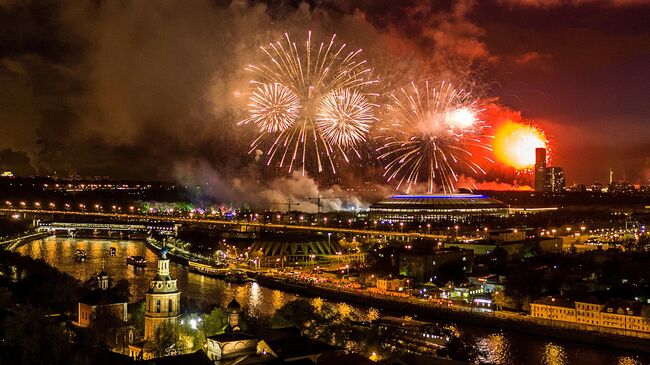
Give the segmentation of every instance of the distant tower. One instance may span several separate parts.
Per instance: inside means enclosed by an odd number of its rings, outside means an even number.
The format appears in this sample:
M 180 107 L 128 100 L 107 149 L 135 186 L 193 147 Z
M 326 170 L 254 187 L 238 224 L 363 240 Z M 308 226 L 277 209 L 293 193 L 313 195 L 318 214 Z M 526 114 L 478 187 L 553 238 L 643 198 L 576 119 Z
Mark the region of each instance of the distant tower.
M 239 322 L 239 317 L 241 309 L 241 305 L 234 299 L 229 303 L 227 307 L 228 315 L 228 325 L 226 329 L 227 332 L 235 332 L 240 331 Z
M 548 185 L 547 181 L 546 162 L 546 148 L 536 148 L 535 151 L 536 158 L 534 174 L 534 184 L 536 192 L 543 192 L 547 190 L 546 186 Z
M 167 257 L 167 251 L 164 247 L 161 251 L 161 256 L 158 262 L 158 272 L 155 278 L 151 281 L 149 290 L 147 291 L 145 301 L 145 331 L 144 336 L 145 340 L 151 339 L 155 337 L 156 330 L 162 323 L 169 322 L 177 323 L 180 315 L 180 292 L 177 287 L 177 283 L 176 279 L 172 279 L 169 272 L 169 264 L 170 260 Z
M 609 185 L 612 185 L 613 181 L 613 171 L 610 167 L 609 172 Z

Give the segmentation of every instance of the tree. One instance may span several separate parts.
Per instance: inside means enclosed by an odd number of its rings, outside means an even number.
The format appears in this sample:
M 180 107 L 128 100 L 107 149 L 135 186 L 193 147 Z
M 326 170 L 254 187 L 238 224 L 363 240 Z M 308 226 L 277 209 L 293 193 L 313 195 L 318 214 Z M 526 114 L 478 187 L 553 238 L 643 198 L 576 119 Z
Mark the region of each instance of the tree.
M 443 351 L 446 356 L 453 360 L 461 361 L 469 363 L 474 363 L 477 358 L 479 353 L 475 345 L 475 341 L 469 336 L 451 336 L 451 337 Z
M 11 291 L 6 288 L 2 286 L 0 286 L 0 308 L 8 308 L 13 307 L 13 302 L 12 295 Z
M 494 250 L 490 253 L 489 258 L 491 264 L 494 268 L 497 273 L 501 273 L 505 272 L 507 266 L 509 253 L 504 248 L 500 246 L 496 246 Z
M 527 243 L 523 251 L 522 256 L 525 258 L 538 257 L 541 253 L 541 247 L 539 243 L 537 242 Z
M 130 284 L 128 280 L 126 279 L 121 279 L 119 280 L 118 280 L 113 288 L 111 288 L 112 293 L 117 299 L 122 300 L 125 302 L 128 302 L 130 297 Z
M 290 326 L 292 325 L 301 327 L 310 320 L 314 319 L 314 310 L 312 304 L 306 299 L 299 299 L 290 302 L 281 307 L 273 316 L 271 322 L 277 326 Z
M 37 311 L 31 308 L 21 310 L 6 318 L 2 327 L 2 335 L 3 341 L 0 341 L 0 363 L 5 364 L 41 365 L 67 363 L 67 358 L 71 353 L 71 344 L 63 328 L 51 319 L 44 316 L 42 312 Z
M 178 324 L 170 321 L 165 321 L 156 328 L 154 338 L 145 344 L 145 351 L 154 354 L 154 357 L 160 357 L 173 355 L 184 351 L 184 343 L 180 339 L 180 330 Z
M 524 268 L 518 268 L 510 271 L 507 277 L 505 289 L 505 294 L 513 299 L 514 303 L 518 309 L 523 309 L 524 305 L 532 300 L 537 299 L 540 295 L 542 290 L 543 272 L 536 270 L 532 270 Z
M 136 331 L 141 334 L 144 333 L 144 323 L 145 303 L 144 299 L 140 302 L 130 305 L 129 312 L 130 314 L 129 323 L 135 327 Z
M 379 310 L 376 309 L 371 307 L 371 308 L 368 309 L 367 315 L 367 319 L 370 321 L 376 321 L 380 316 Z
M 228 315 L 223 309 L 219 308 L 215 308 L 209 313 L 203 315 L 199 329 L 204 333 L 205 337 L 208 337 L 216 334 L 223 333 L 228 323 Z

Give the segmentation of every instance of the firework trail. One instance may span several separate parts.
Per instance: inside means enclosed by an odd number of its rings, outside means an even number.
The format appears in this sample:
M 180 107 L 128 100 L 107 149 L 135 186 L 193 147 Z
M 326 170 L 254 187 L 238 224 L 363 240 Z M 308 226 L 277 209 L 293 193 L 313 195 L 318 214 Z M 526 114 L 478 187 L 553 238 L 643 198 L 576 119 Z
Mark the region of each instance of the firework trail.
M 478 152 L 490 150 L 490 146 L 483 142 L 486 127 L 483 121 L 478 118 L 479 106 L 469 93 L 461 89 L 454 89 L 450 83 L 442 82 L 437 89 L 427 82 L 420 88 L 413 82 L 410 87 L 400 89 L 391 95 L 385 120 L 379 130 L 380 138 L 384 144 L 378 148 L 379 159 L 386 163 L 384 176 L 397 182 L 398 189 L 406 183 L 408 192 L 414 184 L 426 182 L 428 192 L 432 193 L 437 183 L 446 192 L 453 192 L 460 170 L 467 168 L 474 173 L 486 173 L 475 160 L 482 158 L 492 162 L 489 158 Z
M 304 43 L 294 43 L 286 33 L 284 42 L 271 43 L 261 49 L 268 58 L 261 65 L 248 65 L 247 70 L 253 73 L 248 108 L 248 117 L 238 124 L 255 124 L 261 134 L 251 143 L 250 153 L 268 143 L 270 147 L 266 150 L 268 166 L 275 160 L 281 168 L 287 166 L 290 172 L 300 167 L 304 176 L 306 165 L 316 165 L 318 172 L 322 172 L 326 164 L 336 173 L 335 158 L 339 152 L 347 162 L 348 152 L 353 151 L 358 155 L 358 145 L 365 141 L 370 126 L 375 120 L 373 112 L 374 105 L 368 100 L 375 95 L 367 92 L 368 86 L 378 82 L 371 77 L 371 71 L 365 60 L 360 59 L 361 50 L 351 50 L 344 44 L 337 44 L 335 35 L 327 42 L 312 42 L 311 31 Z

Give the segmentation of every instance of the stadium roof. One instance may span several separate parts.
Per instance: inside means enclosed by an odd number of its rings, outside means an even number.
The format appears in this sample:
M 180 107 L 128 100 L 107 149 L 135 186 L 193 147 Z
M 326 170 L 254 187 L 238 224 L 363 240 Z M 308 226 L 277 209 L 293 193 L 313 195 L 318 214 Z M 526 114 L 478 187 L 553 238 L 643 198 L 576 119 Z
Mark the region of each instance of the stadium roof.
M 500 201 L 483 195 L 465 194 L 434 194 L 430 195 L 395 195 L 371 205 L 371 209 L 447 209 L 451 210 L 456 209 L 478 209 L 501 208 L 507 208 L 507 205 Z

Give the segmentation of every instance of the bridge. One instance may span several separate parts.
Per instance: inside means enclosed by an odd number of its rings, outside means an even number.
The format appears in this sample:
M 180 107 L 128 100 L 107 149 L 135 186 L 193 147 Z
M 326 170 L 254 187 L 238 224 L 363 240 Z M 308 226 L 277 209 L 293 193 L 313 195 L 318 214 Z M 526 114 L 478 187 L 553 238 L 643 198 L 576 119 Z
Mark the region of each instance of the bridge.
M 236 230 L 244 231 L 248 228 L 259 229 L 267 229 L 314 232 L 315 233 L 334 233 L 364 235 L 404 241 L 409 241 L 420 238 L 433 239 L 444 239 L 450 237 L 446 235 L 431 234 L 415 232 L 389 231 L 365 229 L 347 228 L 290 224 L 268 223 L 245 221 L 235 221 L 194 217 L 170 216 L 166 216 L 147 214 L 133 214 L 59 210 L 12 208 L 0 208 L 0 214 L 30 214 L 36 217 L 45 216 L 75 216 L 101 218 L 122 221 L 133 221 L 146 222 L 154 227 L 157 221 L 158 224 L 174 223 L 220 225 L 227 227 L 231 227 Z
M 157 231 L 162 232 L 172 232 L 174 227 L 162 224 L 131 224 L 109 223 L 85 223 L 63 222 L 47 222 L 37 221 L 37 230 L 42 231 L 71 231 L 82 230 L 105 231 L 118 231 L 141 232 Z

